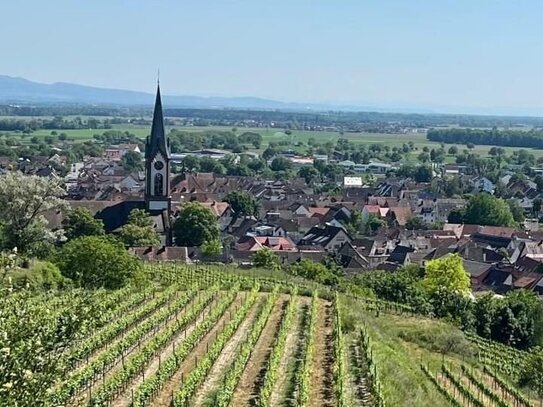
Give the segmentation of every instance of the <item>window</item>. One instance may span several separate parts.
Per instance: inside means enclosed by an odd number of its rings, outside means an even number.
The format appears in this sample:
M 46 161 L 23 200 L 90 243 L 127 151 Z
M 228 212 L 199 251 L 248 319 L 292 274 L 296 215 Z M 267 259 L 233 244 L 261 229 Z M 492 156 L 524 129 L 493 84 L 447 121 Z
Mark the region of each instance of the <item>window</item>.
M 159 173 L 155 175 L 154 186 L 154 194 L 155 196 L 159 196 L 163 195 L 163 175 Z

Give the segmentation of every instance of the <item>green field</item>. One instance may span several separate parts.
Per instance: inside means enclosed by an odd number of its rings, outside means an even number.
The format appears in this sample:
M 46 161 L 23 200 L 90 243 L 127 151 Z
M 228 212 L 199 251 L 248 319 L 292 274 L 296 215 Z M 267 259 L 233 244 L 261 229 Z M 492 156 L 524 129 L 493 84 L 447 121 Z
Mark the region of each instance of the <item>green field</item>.
M 338 132 L 293 130 L 291 135 L 286 135 L 282 130 L 267 128 L 237 128 L 237 135 L 249 131 L 261 134 L 263 138 L 262 148 L 266 147 L 269 142 L 290 141 L 294 150 L 303 153 L 309 139 L 313 139 L 318 143 L 332 142 L 336 143 L 338 139 L 343 138 L 358 144 L 380 144 L 390 146 L 399 146 L 410 141 L 414 142 L 416 151 L 408 156 L 408 161 L 416 161 L 416 157 L 424 147 L 433 148 L 440 148 L 440 143 L 428 141 L 425 134 L 416 133 L 400 134 L 376 133 L 346 133 L 342 135 Z M 91 140 L 95 134 L 104 133 L 104 129 L 86 129 L 68 130 L 57 130 L 57 133 L 66 133 L 69 139 L 77 142 Z M 29 143 L 32 137 L 43 137 L 51 135 L 51 130 L 38 130 L 29 135 L 24 136 L 19 132 L 0 132 L 8 137 L 17 137 L 24 143 Z M 231 127 L 223 126 L 207 126 L 203 127 L 191 126 L 184 127 L 166 127 L 168 131 L 174 128 L 179 130 L 192 132 L 213 131 L 231 131 Z M 146 126 L 136 126 L 124 125 L 122 126 L 114 126 L 114 130 L 128 131 L 143 139 L 149 134 L 150 128 Z M 485 145 L 476 145 L 473 151 L 482 156 L 488 156 L 488 152 L 491 146 Z M 527 149 L 538 158 L 543 156 L 543 150 L 537 149 Z M 503 147 L 509 154 L 520 149 L 515 147 Z M 447 156 L 446 162 L 454 162 L 454 156 Z M 293 147 L 298 142 L 304 143 L 302 147 Z M 446 151 L 453 144 L 445 144 Z M 466 147 L 462 145 L 458 145 L 460 151 Z

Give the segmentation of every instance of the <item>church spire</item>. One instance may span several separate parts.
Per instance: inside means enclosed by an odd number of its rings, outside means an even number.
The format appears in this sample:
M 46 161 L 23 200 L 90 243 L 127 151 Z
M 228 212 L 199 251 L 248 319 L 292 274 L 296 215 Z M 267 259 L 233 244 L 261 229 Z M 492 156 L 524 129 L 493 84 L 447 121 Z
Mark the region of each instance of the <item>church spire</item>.
M 170 153 L 168 144 L 166 138 L 162 106 L 160 90 L 160 84 L 157 82 L 157 90 L 152 123 L 151 134 L 148 143 L 148 156 L 154 156 L 158 152 L 162 153 L 166 157 L 170 158 Z

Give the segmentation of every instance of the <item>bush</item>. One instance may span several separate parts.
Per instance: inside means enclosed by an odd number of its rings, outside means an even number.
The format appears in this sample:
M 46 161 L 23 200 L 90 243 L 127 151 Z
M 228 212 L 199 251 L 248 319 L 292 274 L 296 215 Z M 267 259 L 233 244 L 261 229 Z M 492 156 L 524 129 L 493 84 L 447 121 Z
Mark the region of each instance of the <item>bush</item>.
M 36 290 L 51 290 L 65 288 L 71 284 L 71 280 L 63 276 L 62 275 L 58 267 L 53 263 L 41 261 L 38 261 L 34 263 L 30 269 L 18 268 L 8 272 L 4 280 L 11 280 L 11 284 L 14 288 L 21 289 L 26 288 Z
M 142 267 L 141 262 L 127 252 L 121 243 L 111 238 L 98 236 L 85 236 L 71 241 L 64 245 L 57 256 L 56 261 L 63 275 L 73 280 L 76 285 L 87 288 L 99 288 L 116 289 L 125 285 L 136 276 L 141 273 Z

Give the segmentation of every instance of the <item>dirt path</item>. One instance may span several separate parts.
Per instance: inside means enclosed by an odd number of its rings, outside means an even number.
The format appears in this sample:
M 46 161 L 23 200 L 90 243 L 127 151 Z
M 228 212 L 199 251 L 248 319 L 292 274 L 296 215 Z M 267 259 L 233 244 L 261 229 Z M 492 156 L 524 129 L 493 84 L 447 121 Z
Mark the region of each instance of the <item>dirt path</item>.
M 231 406 L 251 406 L 255 405 L 255 399 L 258 395 L 258 391 L 267 367 L 268 360 L 271 354 L 279 329 L 282 320 L 285 314 L 285 310 L 289 300 L 289 295 L 282 295 L 275 304 L 269 316 L 266 324 L 253 350 L 238 384 L 233 396 Z
M 173 314 L 171 318 L 142 336 L 138 342 L 124 352 L 122 356 L 116 359 L 103 376 L 94 381 L 91 385 L 84 388 L 75 399 L 73 405 L 80 406 L 87 406 L 89 402 L 90 396 L 112 376 L 117 372 L 123 368 L 123 362 L 134 355 L 136 355 L 139 350 L 149 342 L 160 332 L 176 323 L 176 316 L 181 318 L 190 307 L 199 298 L 196 295 L 186 306 L 179 308 L 177 312 Z M 159 309 L 161 309 L 171 303 L 169 301 Z M 154 313 L 154 312 L 148 316 L 149 319 Z M 158 308 L 155 312 L 158 312 Z
M 309 304 L 309 299 L 305 297 L 297 297 L 297 307 L 292 318 L 291 327 L 287 335 L 285 346 L 285 350 L 281 358 L 278 369 L 279 373 L 270 398 L 270 406 L 275 407 L 281 406 L 287 393 L 287 381 L 289 377 L 288 372 L 293 369 L 289 367 L 293 362 L 296 354 L 296 350 L 299 345 L 298 342 L 298 338 L 301 328 L 302 307 L 307 307 Z
M 316 323 L 315 337 L 315 347 L 311 366 L 313 367 L 310 377 L 310 390 L 309 405 L 314 407 L 335 406 L 336 404 L 334 392 L 333 369 L 334 362 L 333 347 L 333 317 L 332 319 L 333 307 L 330 302 L 319 301 L 318 310 L 318 315 Z
M 227 370 L 233 363 L 238 348 L 245 340 L 247 334 L 256 318 L 259 307 L 255 306 L 251 310 L 236 332 L 226 344 L 221 354 L 211 369 L 200 389 L 196 393 L 195 397 L 193 401 L 193 405 L 198 406 L 211 405 L 211 397 L 218 388 Z
M 208 348 L 215 340 L 217 336 L 223 329 L 226 324 L 231 320 L 236 310 L 244 300 L 244 295 L 240 292 L 236 299 L 230 307 L 219 320 L 215 326 L 209 331 L 193 350 L 187 358 L 181 365 L 179 369 L 169 381 L 161 390 L 151 404 L 153 406 L 169 406 L 173 395 L 182 385 L 182 378 L 186 376 L 196 365 L 196 359 L 200 360 L 205 354 Z M 261 301 L 257 301 L 253 306 L 253 310 Z
M 145 369 L 143 374 L 134 379 L 119 396 L 112 400 L 111 405 L 118 407 L 127 407 L 131 405 L 132 401 L 132 394 L 143 382 L 145 377 L 147 378 L 156 373 L 160 366 L 161 361 L 165 360 L 171 356 L 175 346 L 178 346 L 196 327 L 208 314 L 209 312 L 217 303 L 223 297 L 224 293 L 219 293 L 209 305 L 200 313 L 198 317 L 177 335 L 151 362 Z

